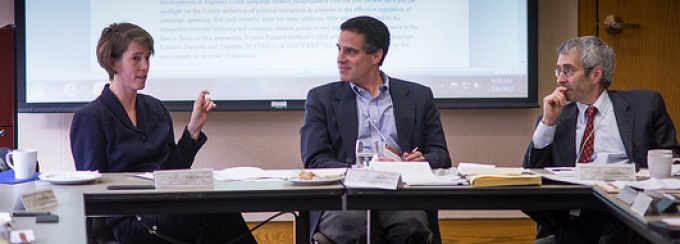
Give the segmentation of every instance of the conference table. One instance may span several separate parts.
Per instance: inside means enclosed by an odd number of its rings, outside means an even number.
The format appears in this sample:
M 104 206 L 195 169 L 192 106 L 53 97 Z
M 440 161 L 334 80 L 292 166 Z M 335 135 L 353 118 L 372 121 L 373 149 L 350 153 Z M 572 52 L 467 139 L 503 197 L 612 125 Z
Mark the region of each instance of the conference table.
M 95 185 L 81 186 L 75 187 L 71 186 L 67 187 L 47 185 L 38 185 L 34 182 L 29 182 L 12 185 L 4 185 L 0 184 L 0 212 L 6 212 L 11 213 L 15 211 L 24 211 L 20 201 L 21 194 L 29 193 L 48 189 L 52 189 L 59 202 L 58 206 L 47 208 L 42 208 L 34 211 L 46 211 L 59 216 L 59 223 L 36 223 L 36 217 L 13 217 L 12 230 L 33 230 L 36 238 L 34 244 L 53 243 L 87 243 L 87 239 L 85 223 L 85 214 L 82 191 L 86 188 L 91 188 Z
M 380 210 L 402 210 L 435 209 L 478 210 L 520 209 L 525 210 L 572 209 L 603 209 L 604 205 L 593 196 L 593 187 L 577 185 L 542 185 L 540 186 L 507 186 L 485 187 L 459 186 L 454 187 L 448 186 L 406 186 L 394 191 L 389 191 L 373 189 L 347 189 L 347 210 L 369 210 L 368 221 L 368 237 L 371 243 L 376 243 L 379 237 L 374 230 L 378 229 L 377 221 L 370 221 L 378 218 Z
M 85 216 L 107 216 L 114 215 L 216 213 L 225 212 L 273 212 L 290 211 L 297 212 L 295 224 L 296 243 L 309 243 L 309 211 L 326 210 L 368 210 L 372 217 L 382 210 L 434 209 L 484 210 L 493 209 L 519 209 L 530 210 L 553 209 L 609 209 L 627 224 L 651 241 L 669 243 L 680 242 L 680 235 L 668 234 L 666 230 L 650 228 L 650 224 L 658 220 L 658 216 L 641 217 L 630 211 L 630 207 L 622 203 L 612 195 L 590 186 L 563 184 L 546 184 L 539 186 L 509 186 L 487 187 L 457 186 L 405 186 L 395 190 L 365 189 L 345 189 L 340 183 L 325 185 L 299 186 L 286 181 L 217 181 L 211 186 L 186 186 L 168 187 L 145 190 L 106 190 L 108 185 L 130 185 L 153 184 L 153 182 L 121 173 L 106 173 L 94 183 L 82 185 L 53 185 L 42 182 L 31 182 L 13 185 L 0 185 L 0 212 L 13 212 L 16 201 L 21 194 L 39 190 L 52 189 L 59 201 L 59 206 L 41 210 L 59 214 L 60 222 L 55 224 L 36 224 L 33 217 L 15 217 L 14 229 L 33 229 L 37 239 L 36 243 L 87 243 Z
M 673 226 L 662 223 L 662 219 L 665 218 L 674 217 L 674 214 L 665 214 L 661 215 L 657 214 L 649 214 L 642 216 L 632 211 L 630 206 L 617 198 L 616 194 L 608 193 L 604 190 L 600 188 L 595 188 L 594 191 L 596 197 L 605 204 L 607 208 L 620 220 L 647 239 L 654 243 L 680 243 L 680 226 Z
M 159 188 L 152 190 L 122 190 L 88 191 L 83 193 L 85 215 L 92 216 L 143 214 L 185 214 L 208 213 L 241 212 L 275 212 L 293 211 L 298 212 L 295 218 L 296 227 L 295 231 L 296 243 L 306 243 L 309 235 L 309 211 L 320 210 L 341 210 L 344 190 L 341 184 L 310 186 L 298 186 L 285 181 L 215 181 L 214 186 L 179 186 Z M 138 179 L 121 174 L 104 174 L 104 185 L 126 185 L 151 184 L 152 182 L 142 182 Z
M 49 211 L 60 216 L 59 224 L 35 224 L 35 217 L 15 217 L 14 229 L 33 229 L 37 239 L 35 243 L 87 243 L 85 216 L 139 215 L 144 214 L 179 214 L 202 213 L 296 211 L 296 243 L 307 243 L 309 234 L 309 210 L 341 210 L 344 190 L 341 184 L 317 186 L 296 186 L 284 181 L 262 181 L 256 182 L 236 181 L 222 182 L 217 180 L 213 186 L 177 186 L 143 190 L 106 190 L 108 185 L 153 185 L 152 181 L 142 179 L 122 173 L 106 173 L 94 183 L 81 185 L 53 185 L 42 182 L 31 182 L 13 185 L 0 185 L 0 212 L 13 212 L 17 201 L 21 194 L 52 188 L 59 202 L 59 206 L 36 210 L 40 211 Z

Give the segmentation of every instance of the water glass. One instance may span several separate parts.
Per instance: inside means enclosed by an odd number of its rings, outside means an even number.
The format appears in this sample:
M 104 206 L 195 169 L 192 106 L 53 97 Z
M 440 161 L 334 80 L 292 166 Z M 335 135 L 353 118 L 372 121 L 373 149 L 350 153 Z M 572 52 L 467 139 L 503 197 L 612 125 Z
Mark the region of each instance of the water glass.
M 354 167 L 359 168 L 369 168 L 371 163 L 374 158 L 378 157 L 378 141 L 373 139 L 357 139 L 355 147 L 355 151 L 356 159 Z

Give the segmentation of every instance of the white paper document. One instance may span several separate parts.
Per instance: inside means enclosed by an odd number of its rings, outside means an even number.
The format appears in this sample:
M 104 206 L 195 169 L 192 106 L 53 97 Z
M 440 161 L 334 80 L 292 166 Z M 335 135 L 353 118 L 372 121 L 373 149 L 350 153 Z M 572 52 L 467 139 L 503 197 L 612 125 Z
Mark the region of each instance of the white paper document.
M 464 176 L 470 174 L 475 174 L 481 170 L 494 168 L 497 167 L 493 164 L 473 163 L 460 162 L 457 167 L 457 171 L 460 175 Z
M 623 189 L 626 185 L 640 189 L 647 190 L 661 190 L 659 189 L 668 190 L 675 190 L 680 189 L 680 179 L 670 178 L 663 179 L 649 178 L 651 179 L 640 181 L 615 181 L 611 183 L 616 186 L 620 189 Z
M 558 176 L 563 177 L 577 177 L 576 167 L 546 167 L 545 169 Z
M 670 225 L 676 226 L 680 226 L 680 217 L 666 217 L 662 218 L 662 221 L 667 224 Z
M 554 173 L 553 170 L 546 168 L 547 172 L 539 170 L 529 170 L 535 174 L 541 175 L 545 179 L 547 179 L 555 181 L 568 183 L 580 185 L 595 186 L 604 183 L 606 181 L 600 180 L 581 180 L 576 177 L 575 168 L 573 172 L 565 173 L 561 173 L 558 169 L 558 173 Z M 566 168 L 562 170 L 567 170 Z
M 264 170 L 260 168 L 256 167 L 233 167 L 214 172 L 214 178 L 219 181 L 252 181 L 275 180 L 285 180 L 294 177 L 298 176 L 299 170 L 295 171 L 296 170 Z
M 497 167 L 493 164 L 472 163 L 468 163 L 460 162 L 457 168 L 459 174 L 463 176 L 474 175 L 520 175 L 524 171 L 523 168 L 517 167 Z
M 659 179 L 651 178 L 644 180 L 631 181 L 623 180 L 610 181 L 598 180 L 586 180 L 578 179 L 575 174 L 571 173 L 567 174 L 562 174 L 566 171 L 572 171 L 573 168 L 546 168 L 545 169 L 550 172 L 544 173 L 539 170 L 533 171 L 534 173 L 539 174 L 545 178 L 551 180 L 575 184 L 595 186 L 604 184 L 605 182 L 610 184 L 619 189 L 623 189 L 626 185 L 645 190 L 655 190 L 662 189 L 671 190 L 680 189 L 680 179 L 674 178 Z M 636 178 L 647 178 L 646 168 L 636 174 Z M 557 169 L 557 172 L 554 171 Z

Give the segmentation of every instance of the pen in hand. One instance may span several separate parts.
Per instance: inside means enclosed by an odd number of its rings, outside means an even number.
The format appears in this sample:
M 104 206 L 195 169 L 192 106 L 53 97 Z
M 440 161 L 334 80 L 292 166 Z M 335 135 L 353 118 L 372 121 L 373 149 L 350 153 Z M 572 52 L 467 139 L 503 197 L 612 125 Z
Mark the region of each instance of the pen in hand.
M 403 158 L 402 156 L 402 160 L 406 161 L 404 160 L 408 159 L 406 158 L 412 155 L 417 152 L 419 148 L 417 147 L 416 147 L 409 153 L 404 153 Z

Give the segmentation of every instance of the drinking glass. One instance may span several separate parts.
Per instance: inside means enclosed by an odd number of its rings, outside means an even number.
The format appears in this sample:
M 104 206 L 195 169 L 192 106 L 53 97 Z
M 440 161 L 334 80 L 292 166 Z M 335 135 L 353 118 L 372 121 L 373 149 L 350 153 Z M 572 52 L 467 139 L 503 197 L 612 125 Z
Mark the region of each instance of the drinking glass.
M 356 159 L 354 167 L 361 168 L 369 168 L 370 164 L 374 157 L 378 157 L 378 144 L 377 140 L 371 139 L 358 139 L 356 142 L 355 151 L 356 155 Z

